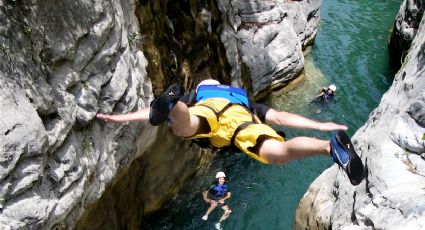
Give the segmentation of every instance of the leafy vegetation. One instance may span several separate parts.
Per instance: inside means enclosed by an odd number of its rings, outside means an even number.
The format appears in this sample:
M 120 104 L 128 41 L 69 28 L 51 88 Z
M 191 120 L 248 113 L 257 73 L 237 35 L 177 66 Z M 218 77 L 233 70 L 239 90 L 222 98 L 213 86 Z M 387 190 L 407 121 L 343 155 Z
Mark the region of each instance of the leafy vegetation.
M 130 47 L 134 47 L 136 44 L 136 42 L 143 39 L 143 36 L 139 33 L 135 32 L 137 33 L 132 33 L 132 34 L 128 36 L 128 40 Z

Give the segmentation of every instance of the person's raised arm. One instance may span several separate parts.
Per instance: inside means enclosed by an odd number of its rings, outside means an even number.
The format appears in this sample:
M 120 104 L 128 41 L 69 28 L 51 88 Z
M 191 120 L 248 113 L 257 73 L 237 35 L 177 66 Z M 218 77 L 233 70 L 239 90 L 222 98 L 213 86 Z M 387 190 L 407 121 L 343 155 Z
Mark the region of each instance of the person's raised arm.
M 118 123 L 131 122 L 129 121 L 148 122 L 149 120 L 149 116 L 150 108 L 148 107 L 139 110 L 135 112 L 124 114 L 120 114 L 112 115 L 99 113 L 95 115 L 97 118 L 106 122 Z
M 320 122 L 295 114 L 283 111 L 277 111 L 271 108 L 267 112 L 265 118 L 266 123 L 273 124 L 286 127 L 300 129 L 313 129 L 323 131 L 346 130 L 349 128 L 344 125 L 333 123 L 335 122 Z

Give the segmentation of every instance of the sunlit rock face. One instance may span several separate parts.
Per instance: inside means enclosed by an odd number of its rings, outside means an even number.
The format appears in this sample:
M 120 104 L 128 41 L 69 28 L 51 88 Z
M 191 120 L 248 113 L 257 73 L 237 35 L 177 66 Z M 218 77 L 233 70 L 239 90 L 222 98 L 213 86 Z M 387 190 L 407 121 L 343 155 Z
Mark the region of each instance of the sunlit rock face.
M 142 31 L 140 38 L 143 44 L 143 50 L 149 61 L 148 72 L 152 79 L 156 96 L 170 83 L 178 81 L 184 84 L 187 89 L 194 88 L 200 80 L 210 77 L 217 79 L 224 83 L 241 86 L 248 90 L 251 96 L 260 99 L 269 93 L 272 89 L 282 87 L 301 73 L 304 65 L 303 49 L 313 42 L 318 28 L 321 0 L 305 1 L 249 1 L 243 0 L 227 1 L 143 1 L 139 3 L 136 14 L 140 21 Z
M 274 88 L 282 87 L 299 75 L 303 69 L 304 65 L 303 49 L 312 42 L 316 34 L 320 17 L 319 10 L 322 0 L 314 1 L 217 1 L 223 20 L 221 39 L 226 49 L 226 55 L 231 67 L 231 84 L 239 86 L 243 86 L 251 91 L 256 98 L 262 98 Z
M 173 137 L 166 124 L 158 128 L 144 123 L 107 124 L 95 119 L 96 113 L 125 113 L 144 108 L 172 82 L 181 82 L 187 90 L 193 89 L 200 80 L 210 77 L 235 85 L 244 86 L 253 97 L 261 98 L 273 88 L 282 86 L 302 72 L 304 63 L 302 49 L 312 42 L 316 32 L 321 1 L 151 1 L 93 0 L 39 1 L 35 0 L 30 2 L 0 1 L 0 227 L 40 229 L 51 229 L 120 228 L 137 229 L 145 214 L 156 210 L 177 192 L 186 179 L 206 164 L 213 155 L 195 147 L 189 142 Z
M 402 4 L 395 20 L 392 33 L 388 44 L 390 52 L 391 57 L 393 61 L 393 67 L 398 70 L 403 62 L 406 56 L 411 44 L 417 33 L 419 25 L 423 16 L 425 8 L 425 1 L 421 0 L 405 0 Z
M 418 18 L 418 27 L 401 69 L 397 73 L 391 87 L 384 95 L 378 107 L 371 113 L 368 121 L 353 135 L 353 144 L 364 162 L 366 167 L 366 179 L 358 186 L 352 186 L 343 171 L 339 169 L 336 165 L 325 171 L 310 187 L 298 206 L 294 223 L 294 229 L 425 229 L 425 79 L 425 18 Z M 401 20 L 399 15 L 396 20 Z M 408 16 L 405 20 L 410 20 Z
M 4 1 L 0 4 L 0 103 L 0 164 L 0 228 L 7 226 L 11 229 L 26 228 L 36 229 L 71 226 L 87 206 L 99 199 L 106 186 L 135 156 L 136 150 L 149 147 L 138 145 L 138 136 L 154 132 L 154 129 L 143 124 L 125 125 L 106 125 L 93 119 L 97 111 L 119 113 L 128 112 L 147 106 L 152 98 L 151 82 L 145 70 L 148 63 L 142 52 L 129 44 L 128 36 L 139 31 L 136 17 L 126 12 L 134 12 L 134 5 L 127 1 L 38 1 L 26 2 Z

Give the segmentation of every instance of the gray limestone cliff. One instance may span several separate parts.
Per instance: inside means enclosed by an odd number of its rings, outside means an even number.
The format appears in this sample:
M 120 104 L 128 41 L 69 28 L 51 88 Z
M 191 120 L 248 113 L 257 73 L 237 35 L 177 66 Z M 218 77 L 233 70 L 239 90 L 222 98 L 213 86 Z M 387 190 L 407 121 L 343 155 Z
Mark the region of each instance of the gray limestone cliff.
M 302 50 L 311 43 L 317 30 L 320 1 L 148 1 L 96 0 L 92 1 L 72 0 L 59 1 L 45 0 L 24 1 L 6 0 L 0 2 L 0 208 L 0 228 L 17 229 L 118 229 L 137 229 L 144 215 L 157 209 L 175 194 L 187 178 L 206 165 L 213 155 L 172 136 L 167 126 L 153 127 L 145 123 L 106 124 L 94 119 L 95 113 L 125 113 L 147 107 L 152 99 L 171 83 L 177 81 L 183 83 L 187 89 L 193 88 L 200 79 L 210 76 L 225 82 L 245 86 L 253 97 L 260 97 L 276 87 L 281 87 L 301 73 L 304 65 Z
M 425 7 L 425 2 L 422 0 L 406 0 L 408 1 L 403 1 L 399 11 L 396 17 L 390 39 L 388 44 L 391 57 L 393 61 L 394 68 L 399 69 L 405 58 L 412 42 L 418 30 L 419 24 L 423 15 Z
M 316 179 L 300 202 L 296 212 L 293 229 L 410 229 L 414 230 L 425 229 L 425 61 L 425 17 L 417 18 L 416 22 L 411 22 L 411 17 L 402 15 L 410 15 L 415 12 L 406 13 L 410 10 L 416 11 L 416 7 L 405 8 L 413 2 L 422 4 L 421 15 L 423 15 L 423 1 L 414 1 L 404 0 L 395 24 L 418 24 L 417 30 L 408 30 L 404 32 L 398 28 L 393 31 L 405 38 L 411 38 L 411 42 L 401 67 L 394 79 L 392 86 L 384 95 L 378 107 L 372 111 L 366 124 L 357 131 L 353 137 L 353 144 L 364 162 L 366 167 L 366 178 L 359 186 L 352 186 L 348 181 L 344 172 L 335 165 L 324 172 L 320 177 Z
M 142 52 L 130 45 L 128 37 L 140 30 L 135 15 L 126 13 L 134 11 L 134 3 L 126 1 L 60 1 L 33 1 L 29 2 L 13 1 L 1 1 L 0 6 L 0 119 L 0 226 L 12 229 L 24 228 L 35 229 L 67 226 L 82 214 L 86 206 L 98 200 L 104 191 L 107 184 L 135 158 L 137 150 L 148 148 L 150 144 L 140 145 L 139 136 L 155 135 L 155 130 L 143 124 L 121 125 L 106 125 L 92 120 L 97 112 L 127 112 L 147 106 L 152 97 L 151 82 L 145 69 L 148 63 Z
M 173 2 L 161 1 L 146 1 L 140 4 L 136 12 L 141 22 L 143 45 L 143 51 L 150 62 L 147 72 L 154 76 L 153 83 L 157 95 L 169 83 L 177 80 L 183 83 L 187 89 L 194 88 L 201 79 L 212 77 L 221 81 L 236 86 L 241 86 L 248 90 L 252 96 L 258 99 L 262 98 L 275 88 L 282 87 L 302 73 L 304 65 L 303 49 L 312 43 L 318 29 L 321 0 L 305 1 L 289 1 L 285 0 L 273 1 L 229 1 L 224 1 Z
M 231 67 L 230 77 L 232 85 L 243 86 L 250 89 L 256 98 L 262 98 L 274 89 L 285 85 L 299 75 L 304 66 L 303 49 L 312 42 L 317 32 L 319 20 L 319 11 L 322 1 L 317 1 L 218 1 L 219 7 L 223 14 L 224 22 L 221 34 L 221 38 L 226 49 L 226 55 Z

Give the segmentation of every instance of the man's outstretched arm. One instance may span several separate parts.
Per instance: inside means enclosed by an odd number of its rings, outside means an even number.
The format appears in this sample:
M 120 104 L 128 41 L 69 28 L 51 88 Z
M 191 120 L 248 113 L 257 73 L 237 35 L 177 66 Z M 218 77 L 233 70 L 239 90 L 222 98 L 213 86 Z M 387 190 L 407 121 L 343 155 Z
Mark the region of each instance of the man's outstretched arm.
M 296 114 L 283 111 L 277 111 L 271 108 L 267 112 L 265 118 L 266 123 L 273 124 L 286 127 L 300 129 L 313 129 L 323 131 L 346 130 L 349 128 L 344 125 L 337 124 L 333 122 L 320 122 L 312 120 Z
M 133 121 L 144 122 L 148 122 L 149 120 L 149 116 L 150 108 L 148 107 L 139 110 L 135 112 L 124 114 L 120 114 L 112 115 L 99 113 L 95 115 L 97 118 L 106 122 L 119 123 L 129 122 Z

